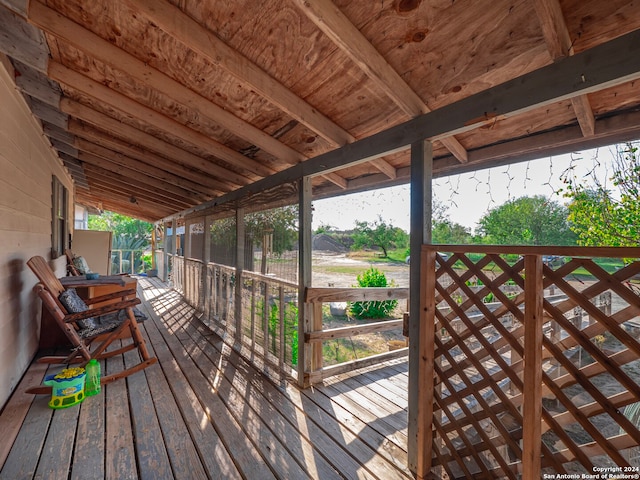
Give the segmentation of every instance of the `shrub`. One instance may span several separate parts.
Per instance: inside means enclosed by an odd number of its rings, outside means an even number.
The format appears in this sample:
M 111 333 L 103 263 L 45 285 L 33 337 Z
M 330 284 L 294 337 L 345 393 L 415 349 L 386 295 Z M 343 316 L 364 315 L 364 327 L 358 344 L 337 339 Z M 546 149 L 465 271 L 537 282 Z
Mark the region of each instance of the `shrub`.
M 352 315 L 358 318 L 383 318 L 388 317 L 398 304 L 397 300 L 385 300 L 383 301 L 371 301 L 353 302 L 349 304 L 349 310 Z M 358 287 L 383 287 L 394 286 L 387 282 L 385 274 L 376 268 L 372 267 L 361 274 L 357 276 Z

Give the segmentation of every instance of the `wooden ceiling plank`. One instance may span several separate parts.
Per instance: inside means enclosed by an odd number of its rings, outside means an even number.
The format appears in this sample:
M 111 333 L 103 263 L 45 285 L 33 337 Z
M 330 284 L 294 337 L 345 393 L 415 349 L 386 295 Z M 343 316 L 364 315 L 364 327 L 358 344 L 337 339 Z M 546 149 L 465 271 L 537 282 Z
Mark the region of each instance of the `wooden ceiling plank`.
M 25 98 L 33 115 L 37 118 L 41 120 L 54 125 L 63 129 L 65 129 L 68 123 L 68 116 L 59 110 L 39 100 L 29 96 L 25 97 Z
M 139 199 L 143 199 L 170 207 L 187 208 L 198 203 L 186 201 L 182 198 L 168 195 L 166 192 L 160 192 L 143 183 L 139 183 L 129 179 L 122 179 L 118 175 L 90 165 L 85 165 L 85 169 L 88 181 L 90 185 L 99 185 L 110 189 L 123 195 L 127 195 Z
M 73 157 L 78 157 L 78 150 L 74 147 L 64 142 L 58 140 L 54 138 L 50 138 L 51 145 L 60 152 L 63 152 Z
M 574 54 L 573 43 L 560 4 L 558 0 L 535 0 L 534 4 L 548 50 L 554 62 L 560 59 Z M 571 99 L 574 111 L 582 132 L 585 137 L 595 135 L 595 119 L 593 111 L 587 96 L 582 94 L 582 96 Z
M 127 1 L 128 7 L 145 16 L 161 29 L 215 65 L 225 70 L 293 118 L 327 140 L 334 146 L 341 146 L 356 140 L 351 134 L 336 124 L 248 59 L 222 41 L 212 32 L 208 30 L 176 7 L 167 2 L 159 2 L 152 0 Z M 378 159 L 375 165 L 384 173 L 393 172 L 394 168 L 383 159 Z M 347 181 L 335 172 L 326 178 L 339 186 L 346 186 Z
M 143 15 L 168 34 L 215 65 L 225 70 L 292 117 L 336 146 L 340 146 L 355 140 L 351 134 L 336 124 L 267 73 L 254 63 L 219 39 L 215 34 L 191 18 L 169 2 L 159 2 L 155 0 L 126 0 L 125 3 L 133 10 Z
M 149 166 L 154 166 L 175 176 L 177 180 L 183 179 L 191 183 L 193 189 L 207 195 L 216 196 L 222 192 L 217 181 L 204 174 L 181 165 L 175 159 L 162 157 L 151 152 L 134 146 L 127 142 L 72 118 L 69 122 L 69 132 L 75 135 L 79 139 L 110 150 L 116 154 L 125 156 L 138 161 Z M 81 150 L 100 155 L 76 140 L 75 146 Z
M 406 113 L 412 117 L 431 112 L 429 108 L 416 92 L 407 84 L 397 72 L 331 0 L 293 0 L 299 9 L 326 35 L 371 79 Z M 441 143 L 448 149 L 463 163 L 467 161 L 467 152 L 463 145 L 455 138 L 442 138 Z
M 189 191 L 200 200 L 209 199 L 216 196 L 209 191 L 203 192 L 188 180 L 182 178 L 170 173 L 163 169 L 140 161 L 104 147 L 90 142 L 79 137 L 76 144 L 79 151 L 79 156 L 82 160 L 84 154 L 121 166 L 131 173 L 138 172 L 179 188 L 184 191 Z
M 104 194 L 103 190 L 97 189 L 93 191 L 87 188 L 78 188 L 76 191 L 76 203 L 82 203 L 87 204 L 101 211 L 108 210 L 127 215 L 132 217 L 150 221 L 155 221 L 159 218 L 158 215 L 171 210 L 163 207 L 159 209 L 157 205 L 146 205 L 142 206 L 138 205 L 134 206 L 128 199 L 118 197 L 118 199 L 106 197 L 106 201 L 103 197 L 96 196 L 96 193 Z M 106 192 L 107 195 L 112 192 Z
M 49 53 L 43 33 L 38 29 L 30 25 L 20 16 L 6 8 L 0 7 L 0 24 L 2 27 L 0 30 L 0 52 L 4 53 L 8 56 L 16 59 L 40 72 L 46 72 Z
M 54 138 L 69 145 L 75 146 L 75 142 L 76 140 L 74 135 L 70 133 L 65 129 L 59 127 L 44 121 L 42 122 L 44 134 L 51 138 Z
M 486 123 L 487 119 L 499 117 L 508 118 L 580 95 L 595 92 L 640 79 L 640 29 L 614 39 L 582 52 L 480 92 L 443 107 L 436 112 L 428 113 L 322 155 L 261 180 L 247 187 L 235 191 L 216 199 L 216 205 L 236 200 L 253 191 L 272 188 L 278 185 L 364 161 L 405 150 L 413 143 L 426 139 L 436 139 L 472 130 Z M 207 208 L 211 205 L 204 204 L 191 210 Z M 186 211 L 179 214 L 186 215 L 192 211 Z
M 49 64 L 48 71 L 50 78 L 81 92 L 101 102 L 157 128 L 164 131 L 178 136 L 185 141 L 206 151 L 243 171 L 263 177 L 271 174 L 275 171 L 248 157 L 173 119 L 114 90 L 91 79 L 52 60 Z M 256 178 L 247 177 L 245 183 Z M 234 171 L 228 174 L 233 175 Z
M 61 92 L 58 85 L 48 79 L 46 75 L 21 62 L 14 60 L 16 86 L 24 93 L 32 97 L 36 98 L 44 103 L 58 109 L 61 96 Z
M 205 201 L 211 199 L 203 196 L 192 191 L 178 187 L 173 184 L 145 174 L 138 170 L 131 169 L 97 156 L 84 152 L 79 152 L 78 159 L 86 164 L 98 167 L 110 172 L 120 175 L 124 178 L 132 179 L 135 185 L 139 182 L 152 187 L 160 192 L 165 192 L 183 198 L 191 203 L 195 203 Z
M 301 162 L 304 158 L 299 152 L 275 139 L 265 132 L 239 118 L 181 84 L 167 75 L 151 67 L 144 62 L 67 18 L 36 0 L 29 2 L 28 20 L 50 34 L 61 39 L 111 67 L 125 72 L 132 77 L 195 111 L 200 115 L 207 118 L 213 123 L 221 126 L 237 136 L 257 146 L 285 163 L 293 165 Z
M 161 155 L 167 155 L 190 167 L 226 180 L 227 181 L 218 180 L 218 188 L 223 191 L 229 191 L 242 184 L 233 180 L 240 180 L 238 173 L 232 176 L 232 173 L 218 165 L 147 133 L 128 125 L 124 124 L 113 118 L 67 98 L 62 98 L 61 103 L 61 110 L 71 116 L 87 122 L 100 128 L 107 129 L 110 133 Z M 245 180 L 244 184 L 249 183 Z

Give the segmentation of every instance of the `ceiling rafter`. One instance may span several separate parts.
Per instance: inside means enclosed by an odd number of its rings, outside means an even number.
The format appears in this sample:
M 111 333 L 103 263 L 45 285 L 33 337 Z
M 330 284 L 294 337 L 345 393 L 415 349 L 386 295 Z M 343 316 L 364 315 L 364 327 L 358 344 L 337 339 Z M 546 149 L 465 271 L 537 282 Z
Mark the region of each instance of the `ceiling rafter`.
M 158 2 L 154 0 L 125 0 L 129 8 L 144 15 L 165 32 L 212 63 L 229 73 L 293 118 L 328 141 L 336 148 L 357 140 L 350 133 L 335 123 L 271 76 L 257 65 L 223 42 L 213 33 L 168 2 Z M 384 159 L 377 159 L 371 163 L 383 173 L 391 178 L 395 178 L 395 168 Z M 347 187 L 347 182 L 335 173 L 326 176 L 340 186 Z
M 326 35 L 373 81 L 409 116 L 414 117 L 431 111 L 427 105 L 355 26 L 330 0 L 293 0 L 300 10 Z M 468 154 L 465 148 L 454 136 L 439 139 L 441 143 L 462 163 L 467 162 Z
M 135 181 L 153 188 L 160 195 L 182 199 L 186 202 L 197 203 L 204 201 L 206 197 L 190 190 L 179 187 L 172 183 L 157 178 L 147 174 L 137 169 L 130 168 L 102 157 L 85 152 L 79 152 L 77 159 L 86 164 L 98 167 L 105 170 L 119 175 L 123 178 L 132 178 L 137 180 Z
M 150 221 L 155 221 L 162 212 L 172 211 L 171 210 L 142 200 L 135 204 L 130 201 L 131 196 L 123 195 L 106 189 L 96 188 L 92 191 L 81 187 L 76 189 L 76 202 L 87 204 L 101 210 L 109 210 L 122 213 L 137 218 Z
M 61 110 L 70 116 L 82 120 L 100 128 L 106 129 L 114 135 L 143 147 L 158 154 L 175 160 L 186 166 L 197 169 L 205 173 L 210 172 L 217 176 L 223 176 L 227 170 L 200 157 L 154 136 L 123 123 L 107 115 L 92 109 L 80 103 L 63 97 L 60 106 Z M 221 191 L 229 191 L 234 183 L 232 178 L 225 182 L 214 180 Z
M 101 103 L 168 133 L 176 135 L 195 146 L 210 152 L 214 156 L 224 160 L 241 170 L 247 170 L 257 176 L 262 177 L 272 174 L 273 170 L 252 159 L 246 157 L 201 133 L 186 126 L 162 114 L 151 108 L 141 104 L 120 93 L 54 61 L 50 61 L 48 71 L 51 78 L 97 100 Z M 238 185 L 244 185 L 255 179 L 245 173 L 236 173 L 218 165 L 216 175 L 224 179 L 231 180 Z M 213 173 L 214 169 L 207 169 L 208 173 Z
M 287 164 L 294 165 L 304 160 L 303 156 L 295 150 L 215 104 L 208 99 L 194 92 L 172 78 L 149 65 L 45 5 L 35 0 L 29 4 L 28 21 L 54 36 L 61 39 L 82 51 L 89 53 L 102 62 L 113 68 L 126 71 L 132 78 L 157 90 L 170 98 L 190 108 L 204 118 L 208 118 L 211 123 L 221 126 L 233 134 L 253 144 Z M 332 181 L 336 177 L 327 176 Z
M 536 12 L 540 22 L 544 38 L 551 57 L 554 62 L 566 56 L 570 56 L 574 54 L 573 43 L 558 0 L 535 0 L 534 3 Z M 571 99 L 572 105 L 582 132 L 585 137 L 592 136 L 595 134 L 595 117 L 587 95 L 583 95 Z
M 95 128 L 72 117 L 69 121 L 69 132 L 81 139 L 112 151 L 116 154 L 129 157 L 149 166 L 154 166 L 192 183 L 192 188 L 203 193 L 214 196 L 220 195 L 221 191 L 218 182 L 208 176 L 179 164 L 176 159 L 166 158 L 150 151 L 133 145 L 128 141 L 115 137 L 111 134 Z M 77 148 L 97 154 L 81 143 L 77 143 Z
M 155 179 L 168 183 L 185 191 L 191 192 L 194 198 L 201 200 L 206 199 L 212 199 L 213 195 L 204 188 L 199 187 L 185 178 L 172 174 L 156 165 L 151 165 L 91 142 L 82 138 L 77 138 L 75 144 L 79 151 L 79 159 L 83 161 L 84 155 L 88 155 L 94 158 L 99 158 L 131 171 L 138 172 Z
M 119 175 L 93 165 L 85 164 L 85 170 L 90 186 L 95 185 L 103 185 L 121 193 L 130 195 L 138 199 L 142 199 L 172 208 L 178 205 L 184 205 L 184 209 L 198 204 L 196 202 L 190 201 L 186 201 L 182 198 L 169 195 L 168 193 L 160 192 L 142 181 L 135 179 L 122 179 Z

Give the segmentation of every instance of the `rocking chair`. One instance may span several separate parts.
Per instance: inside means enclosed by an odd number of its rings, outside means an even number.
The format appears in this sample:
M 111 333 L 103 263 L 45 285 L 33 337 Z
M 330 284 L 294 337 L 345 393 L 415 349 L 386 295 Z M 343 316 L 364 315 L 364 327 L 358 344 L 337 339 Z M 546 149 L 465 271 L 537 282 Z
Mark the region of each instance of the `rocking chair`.
M 79 364 L 84 367 L 91 359 L 99 360 L 122 354 L 133 349 L 138 349 L 141 359 L 139 363 L 122 371 L 101 377 L 101 384 L 106 384 L 141 370 L 157 362 L 156 358 L 150 356 L 138 327 L 133 307 L 142 302 L 135 295 L 135 289 L 125 290 L 83 300 L 78 297 L 74 289 L 65 289 L 43 257 L 34 256 L 27 263 L 40 282 L 35 287 L 44 305 L 66 335 L 73 348 L 68 356 L 46 356 L 38 359 L 38 363 L 65 364 Z M 128 331 L 132 340 L 130 344 L 106 351 L 111 343 Z M 26 393 L 43 394 L 51 393 L 51 387 L 40 386 L 28 389 Z M 102 304 L 99 308 L 90 308 L 86 305 Z M 95 341 L 96 347 L 91 348 Z

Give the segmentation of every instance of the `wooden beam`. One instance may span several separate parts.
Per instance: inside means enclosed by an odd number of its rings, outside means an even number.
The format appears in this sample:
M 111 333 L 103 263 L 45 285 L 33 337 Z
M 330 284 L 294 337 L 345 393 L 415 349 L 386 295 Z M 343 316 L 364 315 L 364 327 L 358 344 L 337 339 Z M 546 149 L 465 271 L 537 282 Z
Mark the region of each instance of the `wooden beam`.
M 299 9 L 353 61 L 373 82 L 408 115 L 413 117 L 430 112 L 429 108 L 420 97 L 404 80 L 356 27 L 349 20 L 331 0 L 293 0 Z M 440 139 L 441 143 L 448 149 L 462 162 L 466 162 L 467 158 L 466 150 L 456 138 L 445 138 Z
M 14 60 L 16 86 L 24 93 L 43 102 L 44 103 L 58 109 L 61 96 L 61 92 L 59 86 L 54 82 L 49 80 L 46 75 L 21 62 Z
M 543 292 L 542 255 L 525 255 L 525 282 L 524 289 L 525 299 L 524 324 L 524 341 L 523 416 L 523 442 L 522 457 L 523 479 L 541 479 L 541 447 L 542 443 L 541 432 L 542 400 L 542 360 L 543 338 Z
M 507 118 L 518 115 L 583 94 L 597 91 L 635 80 L 640 79 L 640 29 L 590 49 L 476 94 L 373 135 L 285 170 L 251 185 L 251 189 L 271 188 L 279 184 L 288 182 L 306 175 L 314 175 L 404 150 L 412 143 L 426 138 L 434 140 L 450 135 L 468 131 L 484 124 L 488 118 L 502 117 Z M 244 193 L 241 189 L 217 201 L 222 202 Z
M 61 101 L 61 110 L 71 116 L 87 122 L 99 128 L 107 130 L 114 135 L 161 155 L 166 155 L 178 161 L 184 165 L 201 171 L 224 180 L 217 180 L 218 190 L 229 191 L 239 185 L 249 183 L 246 178 L 238 174 L 233 174 L 228 170 L 210 161 L 162 140 L 152 135 L 135 128 L 72 100 L 63 97 Z
M 78 159 L 83 162 L 98 167 L 110 172 L 118 174 L 122 177 L 131 179 L 135 182 L 139 181 L 154 188 L 160 193 L 166 193 L 183 199 L 187 202 L 192 204 L 201 202 L 210 199 L 190 190 L 179 187 L 169 181 L 165 181 L 149 175 L 140 170 L 126 167 L 107 159 L 85 152 L 79 152 Z
M 59 127 L 55 125 L 42 121 L 43 130 L 44 134 L 51 138 L 54 138 L 60 141 L 68 144 L 74 146 L 76 140 L 74 135 L 70 133 L 65 129 Z
M 292 117 L 336 146 L 353 142 L 355 138 L 301 98 L 296 95 L 251 61 L 219 39 L 215 34 L 201 25 L 169 2 L 160 2 L 153 0 L 126 0 L 125 3 L 135 12 L 142 14 L 169 35 L 175 38 L 213 64 L 223 69 Z
M 185 208 L 195 203 L 174 196 L 170 196 L 164 192 L 160 192 L 152 187 L 142 182 L 138 182 L 134 179 L 124 178 L 118 175 L 108 171 L 85 163 L 84 167 L 88 182 L 90 187 L 99 186 L 122 195 L 128 195 L 130 199 L 144 200 L 166 206 L 174 209 L 181 208 Z
M 20 16 L 6 8 L 0 7 L 0 24 L 2 27 L 0 30 L 0 52 L 4 53 L 8 56 L 18 60 L 40 72 L 46 72 L 49 53 L 43 33 L 38 29 L 30 25 Z
M 101 210 L 108 210 L 127 215 L 136 218 L 151 222 L 170 211 L 170 209 L 153 207 L 149 208 L 138 205 L 134 207 L 128 200 L 124 201 L 119 201 L 107 195 L 106 199 L 102 197 L 97 197 L 89 189 L 79 188 L 76 191 L 76 203 L 87 204 Z M 101 194 L 105 192 L 96 191 Z
M 189 108 L 212 123 L 219 125 L 241 138 L 257 146 L 282 161 L 291 165 L 297 164 L 303 160 L 303 155 L 275 139 L 265 132 L 244 121 L 161 72 L 76 23 L 36 0 L 29 3 L 28 21 L 35 25 L 113 68 L 123 71 L 139 82 L 155 89 Z
M 213 64 L 229 73 L 277 107 L 308 128 L 327 140 L 334 148 L 356 140 L 352 135 L 325 116 L 314 107 L 298 96 L 251 61 L 219 39 L 214 33 L 207 29 L 187 15 L 183 11 L 167 2 L 159 2 L 152 0 L 126 0 L 129 8 L 145 16 L 154 24 Z M 392 178 L 395 169 L 383 159 L 377 159 L 373 165 Z M 347 181 L 333 173 L 328 179 L 337 185 L 346 187 Z
M 563 14 L 559 0 L 535 0 L 534 4 L 541 26 L 547 47 L 554 62 L 566 56 L 570 56 L 574 54 L 573 43 L 565 20 Z M 595 133 L 595 120 L 592 108 L 586 95 L 582 95 L 571 99 L 572 103 L 578 121 L 584 136 L 593 136 Z
M 166 132 L 179 137 L 183 140 L 229 163 L 247 177 L 242 184 L 246 184 L 251 180 L 273 174 L 274 170 L 214 140 L 200 132 L 192 129 L 118 92 L 56 62 L 51 60 L 48 69 L 48 75 L 55 80 L 87 95 L 102 103 Z M 228 175 L 232 177 L 235 173 L 229 170 Z
M 411 146 L 411 186 L 410 245 L 412 256 L 410 268 L 409 317 L 409 381 L 408 404 L 408 458 L 410 470 L 415 473 L 418 479 L 424 479 L 431 468 L 434 371 L 435 325 L 435 282 L 436 254 L 435 250 L 424 251 L 423 245 L 431 241 L 431 200 L 432 145 L 427 141 L 418 141 Z
M 32 113 L 36 118 L 64 129 L 66 128 L 68 121 L 68 116 L 59 110 L 35 98 L 27 96 L 25 98 L 29 106 Z
M 175 159 L 161 156 L 135 146 L 124 140 L 115 137 L 105 132 L 96 129 L 75 119 L 69 119 L 69 132 L 85 141 L 110 150 L 116 154 L 128 157 L 150 166 L 154 166 L 169 173 L 192 183 L 191 188 L 205 194 L 215 196 L 222 192 L 218 181 L 182 165 Z M 78 148 L 98 155 L 102 154 L 88 148 L 87 143 L 75 142 Z M 161 178 L 166 179 L 163 175 Z
M 122 154 L 80 138 L 76 142 L 79 151 L 79 158 L 83 159 L 86 154 L 95 160 L 100 159 L 121 167 L 132 173 L 141 174 L 158 180 L 165 184 L 169 184 L 175 187 L 179 187 L 181 191 L 189 191 L 195 200 L 204 201 L 214 196 L 211 191 L 200 188 L 195 188 L 193 182 L 170 173 L 158 166 L 150 165 Z

